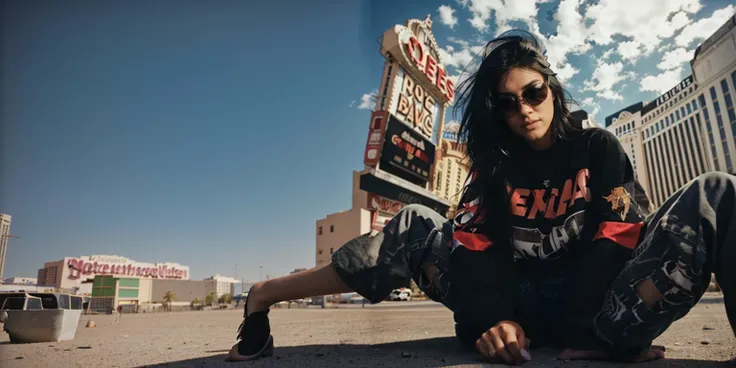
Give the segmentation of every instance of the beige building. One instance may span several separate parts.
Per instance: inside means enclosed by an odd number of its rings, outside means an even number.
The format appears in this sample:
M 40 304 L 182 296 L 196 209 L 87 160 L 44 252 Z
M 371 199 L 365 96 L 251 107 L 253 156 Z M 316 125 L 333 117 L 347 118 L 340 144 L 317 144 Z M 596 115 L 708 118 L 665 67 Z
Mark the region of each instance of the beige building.
M 241 283 L 241 281 L 234 278 L 222 276 L 218 274 L 204 279 L 205 286 L 205 290 L 206 294 L 214 292 L 217 296 L 219 298 L 226 294 L 235 295 L 235 285 Z
M 643 102 L 638 102 L 606 118 L 606 122 L 608 130 L 613 132 L 619 139 L 625 151 L 631 160 L 634 171 L 635 177 L 642 185 L 647 193 L 650 193 L 649 186 L 647 180 L 641 180 L 648 177 L 648 169 L 644 161 L 644 157 L 640 129 L 642 125 L 642 116 L 641 111 L 643 106 Z
M 0 281 L 3 276 L 5 262 L 7 254 L 7 250 L 8 242 L 10 235 L 11 216 L 9 215 L 0 213 Z
M 208 294 L 207 281 L 201 280 L 187 280 L 165 279 L 141 279 L 141 295 L 141 302 L 148 302 L 157 303 L 162 301 L 164 296 L 167 292 L 171 292 L 176 295 L 176 299 L 174 305 L 187 305 L 197 298 L 203 303 Z
M 736 131 L 736 114 L 733 109 L 736 96 L 736 14 L 697 48 L 691 64 L 694 74 L 686 78 L 667 92 L 651 102 L 635 104 L 606 118 L 606 127 L 617 135 L 636 168 L 637 175 L 654 205 L 659 206 L 678 189 L 700 174 L 714 170 L 735 174 L 732 158 L 736 153 L 734 138 Z
M 156 263 L 147 263 L 139 262 L 123 257 L 115 255 L 97 255 L 93 256 L 67 257 L 60 260 L 44 263 L 44 267 L 38 270 L 37 280 L 40 285 L 53 286 L 58 289 L 81 293 L 80 288 L 86 293 L 90 283 L 96 275 L 110 275 L 120 277 L 130 277 L 148 279 L 175 279 L 188 280 L 190 276 L 189 267 L 170 262 Z
M 439 197 L 449 202 L 450 206 L 448 217 L 452 217 L 456 209 L 461 196 L 464 184 L 468 177 L 470 169 L 469 160 L 467 156 L 466 145 L 458 142 L 457 136 L 460 126 L 458 122 L 451 122 L 444 127 L 442 137 L 438 151 L 440 157 L 436 163 L 433 187 L 433 193 Z
M 710 162 L 712 170 L 735 173 L 733 160 L 736 160 L 736 146 L 733 139 L 736 134 L 736 114 L 734 110 L 734 102 L 736 95 L 736 14 L 717 31 L 697 48 L 691 64 L 698 88 L 697 97 L 698 104 L 701 109 L 702 121 L 702 127 L 706 137 L 706 153 Z
M 17 284 L 36 285 L 37 283 L 37 278 L 23 277 L 12 277 L 2 280 L 3 285 L 4 284 Z
M 331 257 L 334 251 L 351 239 L 371 231 L 371 211 L 367 210 L 367 193 L 359 189 L 360 177 L 361 173 L 356 171 L 353 174 L 352 208 L 348 210 L 327 215 L 324 219 L 321 219 L 316 222 L 316 244 L 315 265 L 319 266 L 327 264 L 331 261 Z

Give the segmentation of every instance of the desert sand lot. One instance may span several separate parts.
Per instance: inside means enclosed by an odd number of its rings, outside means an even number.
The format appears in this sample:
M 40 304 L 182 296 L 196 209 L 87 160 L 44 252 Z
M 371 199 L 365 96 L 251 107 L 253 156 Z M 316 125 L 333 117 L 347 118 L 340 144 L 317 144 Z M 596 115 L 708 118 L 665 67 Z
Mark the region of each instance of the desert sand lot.
M 297 367 L 465 367 L 485 365 L 476 356 L 460 350 L 455 342 L 451 312 L 438 305 L 426 302 L 386 302 L 364 308 L 358 305 L 337 308 L 273 309 L 271 315 L 272 330 L 277 348 L 273 357 L 245 363 L 227 363 L 223 358 L 233 343 L 243 311 L 237 310 L 124 315 L 120 323 L 115 325 L 113 316 L 82 316 L 75 340 L 56 343 L 10 344 L 6 333 L 0 333 L 0 366 L 5 368 L 26 367 Z M 724 362 L 736 352 L 736 341 L 728 323 L 721 296 L 709 293 L 687 317 L 675 323 L 656 343 L 667 346 L 667 360 L 636 365 L 643 367 L 730 367 Z M 594 362 L 566 362 L 555 360 L 556 350 L 532 350 L 533 361 L 525 367 L 623 367 L 623 364 Z M 89 317 L 97 323 L 97 328 L 84 328 Z

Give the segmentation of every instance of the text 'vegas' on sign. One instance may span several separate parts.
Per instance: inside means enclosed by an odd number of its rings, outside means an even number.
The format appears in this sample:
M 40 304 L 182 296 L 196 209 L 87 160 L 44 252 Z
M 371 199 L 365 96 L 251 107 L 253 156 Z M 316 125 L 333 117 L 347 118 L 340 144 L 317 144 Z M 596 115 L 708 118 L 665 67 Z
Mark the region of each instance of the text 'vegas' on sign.
M 425 50 L 420 41 L 411 33 L 406 39 L 406 48 L 409 57 L 416 67 L 420 71 L 447 97 L 449 103 L 452 103 L 454 96 L 454 83 L 449 79 L 445 70 L 431 54 Z
M 421 133 L 428 137 L 432 136 L 434 121 L 434 117 L 432 111 L 436 103 L 435 99 L 425 91 L 423 87 L 415 82 L 410 76 L 405 75 L 403 79 L 403 83 L 399 97 L 397 110 L 398 114 L 402 115 L 404 121 L 416 127 L 418 127 Z

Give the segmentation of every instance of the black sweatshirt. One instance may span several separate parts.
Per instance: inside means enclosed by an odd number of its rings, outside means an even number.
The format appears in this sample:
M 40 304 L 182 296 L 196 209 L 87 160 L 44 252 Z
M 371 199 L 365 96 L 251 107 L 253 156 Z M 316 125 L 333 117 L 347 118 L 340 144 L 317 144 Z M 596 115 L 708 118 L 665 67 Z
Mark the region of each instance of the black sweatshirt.
M 567 139 L 559 139 L 549 150 L 537 152 L 529 150 L 509 159 L 506 175 L 509 204 L 487 203 L 481 209 L 479 205 L 482 193 L 476 171 L 472 171 L 464 190 L 454 222 L 454 244 L 451 259 L 452 290 L 457 334 L 461 341 L 471 348 L 482 334 L 498 322 L 505 320 L 518 321 L 516 313 L 519 288 L 517 276 L 521 275 L 532 283 L 564 270 L 572 273 L 570 284 L 564 286 L 569 297 L 564 318 L 568 337 L 564 344 L 571 348 L 590 348 L 603 347 L 592 332 L 592 321 L 602 304 L 605 292 L 637 246 L 643 226 L 642 213 L 647 210 L 638 206 L 634 197 L 647 199 L 645 193 L 638 193 L 631 164 L 616 137 L 605 129 L 593 128 L 582 131 Z M 494 229 L 492 221 L 488 221 L 487 211 L 510 211 L 508 229 Z M 510 233 L 511 244 L 494 244 L 494 234 Z

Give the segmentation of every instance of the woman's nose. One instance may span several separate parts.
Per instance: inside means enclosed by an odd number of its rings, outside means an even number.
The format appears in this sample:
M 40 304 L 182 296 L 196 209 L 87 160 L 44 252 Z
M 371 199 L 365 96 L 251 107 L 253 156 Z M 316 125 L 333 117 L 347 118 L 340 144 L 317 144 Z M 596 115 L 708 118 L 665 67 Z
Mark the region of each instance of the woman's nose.
M 524 101 L 522 99 L 519 103 L 520 107 L 520 111 L 523 116 L 528 116 L 534 111 L 532 107 Z

